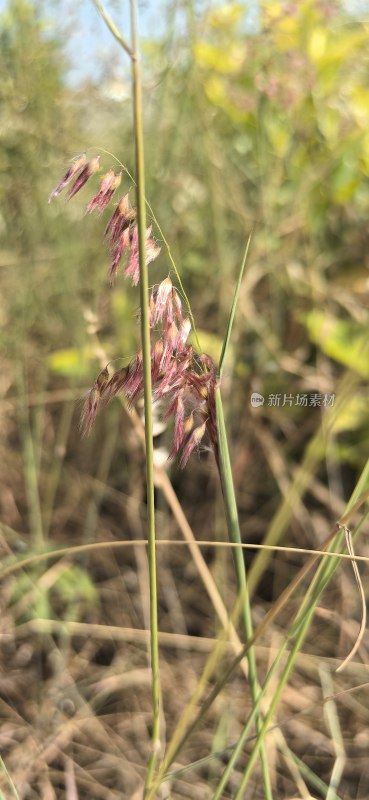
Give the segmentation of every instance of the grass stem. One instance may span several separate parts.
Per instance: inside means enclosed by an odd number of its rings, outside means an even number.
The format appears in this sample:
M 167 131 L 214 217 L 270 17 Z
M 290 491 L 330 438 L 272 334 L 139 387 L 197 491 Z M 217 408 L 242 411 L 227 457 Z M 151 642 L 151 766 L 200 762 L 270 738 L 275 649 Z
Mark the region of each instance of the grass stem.
M 150 620 L 150 646 L 152 681 L 152 720 L 151 737 L 152 747 L 148 766 L 145 787 L 151 782 L 154 772 L 160 744 L 160 697 L 157 598 L 155 513 L 154 494 L 153 431 L 152 410 L 151 350 L 149 317 L 149 291 L 146 258 L 146 215 L 144 141 L 142 109 L 142 92 L 138 35 L 137 0 L 130 0 L 131 36 L 131 47 L 126 41 L 99 0 L 93 0 L 95 6 L 112 34 L 131 59 L 136 176 L 136 195 L 140 283 L 140 304 L 141 338 L 143 370 L 146 466 L 147 498 L 147 528 L 149 572 Z
M 230 540 L 237 545 L 242 543 L 229 451 L 221 396 L 219 386 L 215 394 L 219 445 L 219 467 L 228 532 Z M 246 642 L 252 638 L 253 632 L 250 603 L 247 586 L 246 571 L 243 553 L 241 548 L 235 548 L 233 552 L 239 594 L 242 596 L 242 607 L 241 611 L 243 624 L 243 633 Z M 247 654 L 249 669 L 249 675 L 250 693 L 254 707 L 259 693 L 254 647 L 250 647 Z M 265 800 L 272 798 L 271 784 L 264 742 L 260 747 L 260 753 L 265 795 Z M 213 796 L 213 800 L 220 800 L 224 787 L 221 783 Z M 261 728 L 262 719 L 258 708 L 256 715 L 256 726 L 258 732 Z
M 144 140 L 143 130 L 141 77 L 138 45 L 137 6 L 136 0 L 130 0 L 132 52 L 132 76 L 135 148 L 136 158 L 136 180 L 137 214 L 140 278 L 140 303 L 141 335 L 143 364 L 146 462 L 147 500 L 149 578 L 150 612 L 150 642 L 152 681 L 152 724 L 151 737 L 152 747 L 147 772 L 145 786 L 149 785 L 152 779 L 160 746 L 160 697 L 158 631 L 157 597 L 156 556 L 153 445 L 152 397 L 150 326 L 149 328 L 148 280 L 146 260 L 146 214 L 145 191 Z

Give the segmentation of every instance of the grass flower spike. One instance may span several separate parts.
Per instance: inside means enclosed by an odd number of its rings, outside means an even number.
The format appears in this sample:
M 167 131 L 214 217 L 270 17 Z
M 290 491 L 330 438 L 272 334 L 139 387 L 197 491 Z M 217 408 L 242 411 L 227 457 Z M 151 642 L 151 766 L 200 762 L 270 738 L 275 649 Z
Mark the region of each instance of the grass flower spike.
M 170 457 L 178 456 L 182 467 L 186 465 L 193 450 L 198 449 L 207 431 L 217 463 L 218 459 L 218 443 L 214 395 L 217 382 L 215 365 L 208 355 L 196 356 L 188 340 L 191 329 L 190 318 L 183 316 L 181 299 L 169 275 L 160 284 L 152 289 L 149 299 L 148 313 L 151 343 L 151 374 L 153 401 L 162 401 L 165 405 L 164 418 L 173 418 L 174 428 L 173 442 Z M 142 355 L 140 351 L 127 367 L 117 371 L 110 377 L 107 367 L 100 373 L 85 400 L 81 420 L 83 434 L 90 434 L 99 410 L 118 395 L 123 395 L 130 407 L 144 394 L 144 375 Z M 123 275 L 137 285 L 139 281 L 139 262 L 137 217 L 136 210 L 130 206 L 129 197 L 127 192 L 117 204 L 106 225 L 104 235 L 108 240 L 111 258 L 108 272 L 111 282 L 117 274 L 120 262 L 123 257 L 127 259 Z M 95 210 L 102 213 L 109 203 L 121 179 L 121 175 L 116 175 L 112 169 L 104 174 L 97 192 L 86 206 L 89 213 Z M 73 196 L 99 168 L 99 157 L 86 163 L 68 192 L 68 199 Z M 146 243 L 145 258 L 147 265 L 160 254 L 160 248 L 151 237 L 152 230 L 150 225 L 145 232 Z M 81 167 L 80 159 L 76 159 L 73 166 L 63 178 L 51 195 L 58 194 L 70 182 Z
M 90 213 L 96 209 L 100 214 L 104 210 L 110 201 L 121 182 L 121 172 L 115 175 L 114 171 L 111 169 L 102 177 L 99 190 L 97 193 L 88 204 L 86 209 L 86 213 Z
M 72 164 L 56 187 L 49 196 L 49 204 L 53 198 L 58 196 L 71 182 L 75 176 L 77 176 L 74 182 L 67 192 L 67 199 L 71 199 L 99 169 L 100 160 L 100 156 L 95 157 L 86 163 L 86 155 L 82 154 L 74 159 Z
M 138 239 L 138 229 L 136 225 L 133 229 L 130 239 L 130 254 L 129 261 L 124 273 L 126 277 L 130 277 L 134 286 L 137 286 L 139 281 L 139 262 Z M 146 253 L 146 265 L 147 265 L 157 258 L 161 250 L 150 237 L 151 231 L 151 226 L 146 229 L 146 245 L 145 249 Z
M 86 154 L 83 153 L 75 158 L 72 164 L 54 190 L 50 193 L 48 202 L 50 203 L 53 198 L 58 196 L 64 189 L 73 179 L 78 172 L 83 168 L 86 163 Z
M 89 161 L 78 176 L 73 184 L 70 188 L 67 193 L 67 198 L 70 199 L 77 194 L 80 190 L 86 183 L 99 169 L 100 157 L 98 156 Z
M 151 373 L 154 399 L 166 402 L 165 419 L 174 418 L 174 435 L 170 458 L 178 455 L 181 467 L 186 465 L 193 450 L 197 449 L 207 432 L 216 460 L 218 459 L 218 446 L 214 394 L 216 386 L 215 366 L 207 356 L 207 364 L 211 363 L 211 368 L 206 372 L 201 371 L 201 360 L 194 356 L 192 347 L 186 344 L 179 352 L 175 345 L 177 337 L 172 330 L 171 338 L 166 331 L 154 344 L 152 351 Z M 83 433 L 89 435 L 99 410 L 117 396 L 122 395 L 130 407 L 143 395 L 143 377 L 142 354 L 138 353 L 128 366 L 115 372 L 111 378 L 107 379 L 107 368 L 100 373 L 85 401 L 81 419 Z
M 152 349 L 151 362 L 151 374 L 154 400 L 165 402 L 164 419 L 172 418 L 174 422 L 174 435 L 170 457 L 179 456 L 181 467 L 186 465 L 193 450 L 198 449 L 207 431 L 216 460 L 218 460 L 218 443 L 214 394 L 217 383 L 215 365 L 209 355 L 195 356 L 192 347 L 187 341 L 191 328 L 189 318 L 182 318 L 179 296 L 169 276 L 151 293 L 150 305 Z M 128 366 L 115 372 L 111 378 L 107 379 L 107 368 L 100 373 L 94 385 L 86 398 L 82 414 L 82 427 L 85 434 L 90 433 L 99 409 L 118 395 L 123 395 L 130 407 L 142 396 L 144 384 L 142 354 L 138 353 Z M 158 333 L 156 322 L 164 323 L 164 330 Z
M 110 247 L 113 248 L 117 243 L 122 233 L 129 228 L 130 224 L 134 222 L 136 218 L 136 210 L 130 208 L 128 192 L 118 203 L 114 212 L 107 224 L 105 230 L 105 236 L 109 237 Z
M 81 418 L 81 426 L 84 433 L 86 434 L 90 433 L 95 420 L 99 404 L 102 396 L 109 382 L 109 373 L 107 367 L 105 367 L 98 376 L 93 386 L 86 397 Z
M 190 318 L 183 316 L 181 299 L 169 275 L 160 284 L 152 289 L 149 299 L 148 313 L 151 343 L 151 373 L 153 400 L 164 402 L 164 419 L 173 419 L 174 431 L 170 457 L 178 456 L 182 468 L 186 465 L 193 451 L 198 448 L 207 432 L 216 460 L 218 464 L 218 442 L 215 405 L 216 371 L 214 363 L 208 355 L 196 356 L 188 340 L 191 329 Z M 144 394 L 144 375 L 142 355 L 140 351 L 127 367 L 117 371 L 110 377 L 107 367 L 100 373 L 85 400 L 81 420 L 81 429 L 87 436 L 91 431 L 99 410 L 118 395 L 123 395 L 130 407 Z M 104 236 L 108 241 L 110 254 L 109 276 L 111 283 L 116 276 L 122 259 L 126 257 L 126 264 L 122 274 L 136 286 L 140 280 L 137 217 L 136 209 L 131 207 L 128 192 L 118 202 L 105 227 Z M 56 197 L 75 178 L 66 198 L 71 199 L 99 169 L 99 156 L 86 162 L 86 156 L 78 156 L 49 198 Z M 87 205 L 86 212 L 97 211 L 101 213 L 106 209 L 121 181 L 121 173 L 117 174 L 110 168 L 102 177 L 98 190 Z M 158 257 L 161 249 L 151 237 L 152 229 L 150 225 L 145 232 L 145 260 L 147 265 Z

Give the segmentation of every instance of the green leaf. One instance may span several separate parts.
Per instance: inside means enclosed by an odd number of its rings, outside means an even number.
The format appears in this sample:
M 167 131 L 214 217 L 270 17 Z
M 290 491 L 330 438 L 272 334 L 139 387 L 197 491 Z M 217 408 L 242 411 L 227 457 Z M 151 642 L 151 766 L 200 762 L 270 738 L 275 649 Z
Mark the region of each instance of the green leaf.
M 368 405 L 366 397 L 357 395 L 349 399 L 342 407 L 336 416 L 332 428 L 335 434 L 342 432 L 357 430 L 368 420 Z
M 96 360 L 96 354 L 93 348 L 86 347 L 82 348 L 68 348 L 55 351 L 48 356 L 48 364 L 51 371 L 57 374 L 72 377 L 87 377 L 90 372 L 91 362 Z
M 222 339 L 216 334 L 198 328 L 197 332 L 201 342 L 201 352 L 205 353 L 211 356 L 211 357 L 216 364 L 218 362 L 222 347 Z M 197 349 L 197 345 L 195 337 L 192 332 L 190 336 L 190 341 L 193 346 Z
M 369 339 L 367 331 L 352 322 L 339 319 L 318 310 L 314 310 L 305 316 L 305 324 L 308 331 L 310 340 L 316 344 L 328 356 L 364 377 L 369 377 Z
M 90 577 L 86 572 L 77 566 L 73 566 L 62 572 L 55 583 L 55 589 L 64 602 L 73 603 L 83 600 L 94 606 L 97 601 L 97 592 L 95 586 Z

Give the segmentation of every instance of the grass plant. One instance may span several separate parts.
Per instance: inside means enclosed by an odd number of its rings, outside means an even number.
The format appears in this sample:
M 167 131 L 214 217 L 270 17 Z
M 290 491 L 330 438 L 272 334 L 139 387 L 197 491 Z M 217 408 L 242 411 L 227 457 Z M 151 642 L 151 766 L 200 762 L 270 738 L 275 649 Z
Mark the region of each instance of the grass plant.
M 152 416 L 152 369 L 150 335 L 148 289 L 145 249 L 146 218 L 144 156 L 141 89 L 137 32 L 137 11 L 135 2 L 131 1 L 132 47 L 128 46 L 100 2 L 95 3 L 109 29 L 132 59 L 134 121 L 134 130 L 136 146 L 136 167 L 138 248 L 140 256 L 140 306 L 145 418 L 145 436 L 147 473 L 148 525 L 150 591 L 150 616 L 153 707 L 152 750 L 145 786 L 149 790 L 148 797 L 153 796 L 150 787 L 153 779 L 158 750 L 160 746 L 159 729 L 160 714 L 159 709 L 159 673 L 157 609 L 154 488 Z M 219 442 L 219 448 L 215 445 L 221 480 L 228 528 L 231 541 L 241 544 L 241 538 L 222 405 L 219 388 L 215 388 L 216 419 L 214 436 Z M 238 588 L 243 598 L 243 631 L 246 641 L 252 637 L 252 625 L 244 562 L 241 549 L 234 550 Z M 220 380 L 230 336 L 249 245 L 249 240 L 241 268 L 232 309 L 218 369 L 218 380 Z M 248 675 L 252 700 L 256 702 L 258 686 L 254 653 L 252 647 L 248 653 L 249 670 Z M 261 745 L 261 761 L 266 800 L 272 798 L 269 772 L 264 745 Z M 260 717 L 257 711 L 257 724 L 260 725 Z M 193 316 L 190 309 L 191 321 Z

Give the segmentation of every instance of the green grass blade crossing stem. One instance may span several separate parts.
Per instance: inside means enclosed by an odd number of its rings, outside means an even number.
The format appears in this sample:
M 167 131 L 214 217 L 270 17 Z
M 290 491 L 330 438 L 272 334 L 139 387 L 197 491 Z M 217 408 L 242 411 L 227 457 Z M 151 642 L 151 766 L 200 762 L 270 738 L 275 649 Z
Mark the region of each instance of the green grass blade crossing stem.
M 242 544 L 234 485 L 222 403 L 219 385 L 215 393 L 217 423 L 219 446 L 219 469 L 229 538 L 233 543 Z M 241 611 L 245 641 L 252 639 L 253 631 L 250 602 L 247 587 L 245 562 L 242 550 L 237 548 L 233 552 L 238 589 L 242 597 L 242 607 Z M 230 339 L 251 238 L 250 234 L 245 250 L 239 273 L 234 296 L 220 358 L 217 375 L 220 380 Z M 247 654 L 249 669 L 249 676 L 250 690 L 253 706 L 256 703 L 259 691 L 256 667 L 255 651 L 252 646 Z M 265 748 L 261 746 L 260 755 L 266 800 L 270 800 L 272 796 L 271 784 Z M 259 709 L 256 711 L 256 726 L 258 731 L 262 722 Z M 220 794 L 216 791 L 213 800 L 220 798 Z

